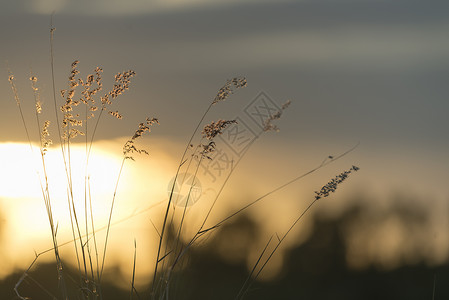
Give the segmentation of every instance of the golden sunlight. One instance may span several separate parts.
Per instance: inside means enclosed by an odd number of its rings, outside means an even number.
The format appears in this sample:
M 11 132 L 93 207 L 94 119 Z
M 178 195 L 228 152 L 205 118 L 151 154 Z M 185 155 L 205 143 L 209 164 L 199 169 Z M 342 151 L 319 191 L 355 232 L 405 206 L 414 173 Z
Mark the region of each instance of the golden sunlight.
M 117 185 L 122 160 L 121 152 L 122 141 L 100 141 L 92 151 L 88 168 L 86 172 L 86 147 L 74 144 L 70 148 L 70 164 L 67 169 L 72 181 L 73 202 L 82 237 L 92 236 L 92 224 L 95 229 L 98 247 L 103 250 L 106 230 L 115 189 L 117 184 L 116 198 L 111 221 L 111 231 L 107 255 L 111 264 L 123 264 L 123 269 L 127 269 L 134 252 L 133 238 L 146 242 L 139 243 L 140 250 L 149 253 L 154 246 L 148 244 L 148 213 L 157 201 L 166 200 L 166 185 L 170 178 L 170 160 L 165 156 L 151 153 L 159 159 L 139 158 L 137 162 L 127 161 Z M 2 226 L 3 238 L 1 251 L 4 258 L 0 263 L 0 278 L 7 275 L 16 268 L 27 268 L 33 260 L 35 255 L 52 248 L 51 235 L 48 215 L 46 210 L 41 186 L 45 187 L 45 178 L 38 148 L 25 143 L 1 143 L 0 148 L 0 204 L 1 214 L 5 220 Z M 45 163 L 52 214 L 57 232 L 57 238 L 62 252 L 74 257 L 73 237 L 69 207 L 72 203 L 69 196 L 68 179 L 60 149 L 55 146 L 45 154 Z M 50 251 L 48 255 L 42 255 L 38 262 L 55 260 Z M 141 275 L 150 273 L 151 264 L 138 270 Z M 145 221 L 142 217 L 143 212 L 147 213 Z M 131 227 L 133 235 L 129 234 Z
M 92 151 L 88 169 L 86 170 L 86 147 L 80 144 L 72 144 L 69 172 L 72 184 L 73 203 L 69 195 L 68 182 L 60 147 L 51 147 L 45 156 L 51 207 L 61 255 L 66 262 L 77 268 L 75 248 L 88 243 L 91 250 L 98 249 L 98 258 L 93 263 L 94 268 L 101 268 L 109 218 L 111 222 L 105 259 L 105 272 L 116 268 L 114 282 L 127 289 L 132 273 L 135 240 L 137 245 L 136 285 L 147 285 L 153 271 L 158 247 L 159 235 L 170 188 L 178 163 L 176 156 L 180 144 L 161 139 L 152 142 L 159 147 L 143 145 L 144 149 L 150 149 L 150 156 L 135 156 L 136 161 L 126 160 L 120 179 L 117 183 L 123 158 L 122 149 L 125 139 L 97 141 Z M 40 155 L 36 146 L 33 151 L 27 143 L 0 143 L 0 196 L 1 244 L 0 279 L 6 276 L 15 270 L 28 268 L 37 254 L 46 253 L 38 257 L 38 263 L 55 261 L 49 220 L 39 182 L 45 183 Z M 325 183 L 323 176 L 311 177 L 267 197 L 249 210 L 249 217 L 257 227 L 256 234 L 243 230 L 237 217 L 228 221 L 230 227 L 222 226 L 221 239 L 210 238 L 211 245 L 226 262 L 245 264 L 250 271 L 271 235 L 278 240 L 314 197 L 313 190 Z M 283 165 L 273 160 L 266 160 L 274 151 L 268 146 L 258 152 L 254 152 L 233 176 L 207 220 L 204 228 L 212 226 L 256 199 L 298 175 L 293 170 L 283 169 L 285 174 L 275 177 L 265 170 L 282 169 Z M 386 223 L 367 235 L 368 230 L 354 231 L 362 226 L 347 228 L 349 264 L 356 268 L 375 262 L 393 266 L 403 254 L 395 241 L 410 236 L 393 217 L 391 223 Z M 183 190 L 177 190 L 180 194 L 195 187 L 202 196 L 196 204 L 187 207 L 181 240 L 186 243 L 194 236 L 219 192 L 225 176 L 217 177 L 215 182 L 204 172 L 209 169 L 201 167 L 197 172 L 198 184 L 180 175 Z M 267 266 L 259 279 L 270 280 L 281 272 L 285 256 L 289 249 L 305 242 L 314 235 L 314 216 L 316 210 L 338 218 L 339 210 L 335 208 L 344 206 L 344 198 L 321 200 L 300 222 Z M 446 257 L 447 240 L 438 241 L 439 253 L 433 251 L 431 257 L 442 260 Z M 333 176 L 334 170 L 323 170 L 325 178 Z M 182 207 L 172 214 L 182 218 L 183 212 Z M 78 227 L 71 211 L 73 207 L 77 215 Z M 73 231 L 78 238 L 74 244 Z M 111 205 L 114 200 L 114 208 L 111 216 Z M 378 245 L 382 245 L 383 252 L 379 252 Z M 375 240 L 375 248 L 370 244 Z M 340 194 L 346 196 L 343 189 Z
M 105 264 L 106 268 L 118 266 L 125 277 L 129 278 L 132 274 L 131 268 L 134 252 L 134 240 L 137 240 L 137 256 L 139 263 L 136 275 L 142 283 L 146 282 L 153 270 L 158 240 L 158 229 L 161 225 L 164 207 L 168 199 L 167 189 L 176 171 L 177 161 L 169 152 L 151 148 L 150 156 L 136 157 L 136 161 L 126 160 L 124 168 L 117 186 Z M 35 255 L 52 249 L 52 242 L 49 221 L 39 182 L 45 186 L 41 157 L 36 146 L 33 151 L 27 143 L 5 143 L 0 145 L 0 163 L 2 170 L 8 170 L 0 173 L 0 207 L 5 218 L 2 253 L 5 259 L 0 262 L 0 278 L 19 268 L 27 268 L 33 260 Z M 92 241 L 92 224 L 95 230 L 100 261 L 95 263 L 101 265 L 105 240 L 110 212 L 122 160 L 122 147 L 124 139 L 100 141 L 95 144 L 86 172 L 86 149 L 84 145 L 72 144 L 69 173 L 72 181 L 73 200 L 82 237 Z M 76 267 L 76 257 L 74 245 L 70 211 L 71 199 L 68 195 L 68 181 L 60 148 L 53 146 L 44 157 L 48 179 L 51 209 L 57 231 L 57 239 L 64 258 Z M 244 168 L 242 173 L 237 174 L 232 184 L 233 188 L 226 190 L 222 196 L 227 201 L 220 201 L 206 224 L 210 226 L 244 205 L 249 199 L 256 198 L 267 191 L 265 180 L 250 182 L 247 175 L 249 171 Z M 295 215 L 284 206 L 271 205 L 268 199 L 268 205 L 262 205 L 254 210 L 254 216 L 263 231 L 271 234 L 275 231 L 283 232 Z M 204 185 L 201 194 L 201 201 L 190 207 L 185 222 L 190 225 L 185 229 L 186 236 L 192 235 L 198 228 L 219 189 L 218 183 L 212 184 L 199 171 L 198 176 Z M 263 277 L 273 276 L 279 272 L 282 262 L 282 257 L 274 258 Z M 250 248 L 250 257 L 243 258 L 250 266 L 265 241 L 259 241 Z M 282 222 L 276 217 L 277 222 L 266 220 L 258 220 L 256 216 L 267 216 L 274 212 L 278 215 L 283 215 Z M 39 257 L 39 262 L 55 261 L 51 250 Z M 158 141 L 166 150 L 178 147 L 166 141 Z M 287 245 L 294 243 L 297 238 L 287 241 Z M 291 195 L 291 191 L 287 191 L 285 196 Z M 248 190 L 248 184 L 254 188 Z M 240 186 L 245 181 L 245 187 Z M 242 194 L 242 190 L 248 191 Z

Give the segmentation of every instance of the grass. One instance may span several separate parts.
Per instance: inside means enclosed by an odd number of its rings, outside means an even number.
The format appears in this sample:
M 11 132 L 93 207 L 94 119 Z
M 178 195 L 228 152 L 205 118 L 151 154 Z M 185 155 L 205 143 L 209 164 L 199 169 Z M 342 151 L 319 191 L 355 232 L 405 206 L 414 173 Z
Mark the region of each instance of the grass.
M 104 92 L 102 69 L 97 66 L 92 73 L 83 78 L 78 70 L 79 61 L 74 61 L 71 66 L 67 87 L 62 90 L 58 98 L 55 85 L 53 42 L 54 27 L 50 31 L 52 83 L 54 111 L 57 125 L 53 126 L 41 117 L 44 108 L 40 98 L 40 91 L 37 77 L 32 75 L 30 81 L 34 96 L 35 112 L 35 125 L 30 127 L 24 114 L 14 77 L 10 71 L 9 80 L 30 147 L 31 151 L 36 151 L 31 138 L 30 129 L 34 126 L 38 129 L 39 137 L 38 149 L 41 161 L 38 171 L 43 201 L 46 210 L 57 269 L 59 295 L 53 298 L 72 299 L 74 294 L 79 299 L 102 299 L 102 284 L 107 257 L 108 242 L 113 222 L 113 213 L 122 172 L 128 161 L 133 160 L 136 154 L 149 154 L 146 150 L 139 147 L 138 140 L 160 122 L 156 117 L 149 117 L 142 122 L 124 145 L 122 159 L 110 204 L 108 222 L 103 228 L 96 228 L 95 215 L 92 208 L 91 186 L 88 172 L 92 149 L 95 144 L 97 130 L 105 116 L 122 119 L 118 110 L 112 108 L 118 100 L 130 87 L 132 80 L 136 73 L 131 70 L 116 74 L 114 78 L 115 82 L 110 91 Z M 230 220 L 246 211 L 271 195 L 334 162 L 354 150 L 356 146 L 337 156 L 329 156 L 312 169 L 275 188 L 233 212 L 215 224 L 206 226 L 207 222 L 230 178 L 249 148 L 244 151 L 225 178 L 211 204 L 203 213 L 201 224 L 194 234 L 188 238 L 186 243 L 182 240 L 185 236 L 186 218 L 196 182 L 192 183 L 184 205 L 179 206 L 179 194 L 175 190 L 177 183 L 184 182 L 186 173 L 197 175 L 203 162 L 215 159 L 213 155 L 216 150 L 216 138 L 231 126 L 237 125 L 237 120 L 219 120 L 205 124 L 208 113 L 238 90 L 247 87 L 247 80 L 243 77 L 237 77 L 225 82 L 213 99 L 194 128 L 182 154 L 175 174 L 169 197 L 162 212 L 162 224 L 153 224 L 158 233 L 157 254 L 154 260 L 154 269 L 149 290 L 149 299 L 170 299 L 173 274 L 182 271 L 182 267 L 189 254 L 189 250 Z M 72 238 L 71 244 L 74 250 L 78 274 L 75 280 L 68 274 L 59 250 L 62 245 L 58 238 L 59 224 L 55 223 L 55 217 L 51 204 L 61 199 L 54 199 L 49 184 L 46 155 L 53 142 L 50 138 L 50 130 L 57 130 L 57 142 L 63 161 L 61 168 L 65 170 L 67 197 L 67 209 L 69 213 Z M 271 237 L 262 251 L 235 299 L 243 299 L 289 234 L 314 204 L 322 198 L 329 196 L 357 167 L 353 166 L 348 170 L 343 172 L 322 187 L 304 211 L 298 213 L 298 217 L 292 221 L 290 228 L 277 240 Z M 72 144 L 76 140 L 83 140 L 85 150 L 84 175 L 84 191 L 74 191 Z M 287 101 L 280 110 L 270 116 L 263 122 L 262 130 L 257 134 L 257 138 L 269 131 L 279 131 L 278 127 L 273 123 L 280 119 L 291 102 Z M 135 286 L 137 242 L 135 240 L 130 291 L 130 299 L 141 298 Z M 45 251 L 37 255 L 15 286 L 15 293 L 19 299 L 28 299 L 20 291 L 20 287 L 30 270 Z M 97 238 L 98 231 L 103 229 L 107 232 L 105 240 L 102 245 Z M 83 211 L 77 209 L 78 203 L 82 203 Z M 195 139 L 200 141 L 194 145 Z

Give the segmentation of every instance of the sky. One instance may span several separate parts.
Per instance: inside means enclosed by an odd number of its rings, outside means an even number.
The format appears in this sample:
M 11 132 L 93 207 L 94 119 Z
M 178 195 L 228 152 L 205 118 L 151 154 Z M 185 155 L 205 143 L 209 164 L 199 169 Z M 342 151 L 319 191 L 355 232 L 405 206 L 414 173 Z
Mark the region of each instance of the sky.
M 287 100 L 293 101 L 277 124 L 281 128 L 278 133 L 269 133 L 256 141 L 241 166 L 241 175 L 236 174 L 235 187 L 245 180 L 248 187 L 238 195 L 254 196 L 291 179 L 317 165 L 327 156 L 342 153 L 359 143 L 355 150 L 302 185 L 293 186 L 288 192 L 294 197 L 286 207 L 296 206 L 294 199 L 299 195 L 313 198 L 313 189 L 354 164 L 361 168 L 341 194 L 362 193 L 379 198 L 379 203 L 388 203 L 390 195 L 398 192 L 417 196 L 436 208 L 447 207 L 449 192 L 447 181 L 449 177 L 449 107 L 447 81 L 449 77 L 449 4 L 445 1 L 386 0 L 250 1 L 199 0 L 149 1 L 138 0 L 122 1 L 93 1 L 20 0 L 0 2 L 0 57 L 2 64 L 0 87 L 0 151 L 5 151 L 0 160 L 3 186 L 0 185 L 0 205 L 7 207 L 3 222 L 25 234 L 23 218 L 12 201 L 38 208 L 42 203 L 32 199 L 17 184 L 30 164 L 24 159 L 27 141 L 8 81 L 8 70 L 14 74 L 27 120 L 32 118 L 33 104 L 29 82 L 30 72 L 38 77 L 44 109 L 54 123 L 50 62 L 49 28 L 51 19 L 55 28 L 53 47 L 57 91 L 66 88 L 71 63 L 78 59 L 80 72 L 84 77 L 98 66 L 102 67 L 105 86 L 111 86 L 114 73 L 131 69 L 137 73 L 130 89 L 119 99 L 116 108 L 125 116 L 123 120 L 105 120 L 98 129 L 99 151 L 106 151 L 104 165 L 119 164 L 122 143 L 133 134 L 137 124 L 147 116 L 159 118 L 161 124 L 154 128 L 144 143 L 153 155 L 131 167 L 139 169 L 139 178 L 150 178 L 145 166 L 154 164 L 159 167 L 151 179 L 159 189 L 165 190 L 188 138 L 202 114 L 226 80 L 238 76 L 246 76 L 249 86 L 239 90 L 212 112 L 209 120 L 238 118 L 255 131 L 258 127 L 247 112 L 263 97 L 278 107 Z M 143 199 L 154 192 L 139 190 L 141 196 L 125 214 L 150 204 Z M 345 201 L 342 196 L 324 206 L 337 210 Z M 449 252 L 449 241 L 443 241 L 444 247 L 442 258 Z M 16 241 L 14 245 L 24 245 L 25 241 Z M 23 261 L 14 267 L 25 267 Z M 289 209 L 278 206 L 279 212 Z M 223 211 L 232 210 L 233 203 Z M 153 198 L 161 197 L 158 190 Z M 285 223 L 275 230 L 283 230 Z

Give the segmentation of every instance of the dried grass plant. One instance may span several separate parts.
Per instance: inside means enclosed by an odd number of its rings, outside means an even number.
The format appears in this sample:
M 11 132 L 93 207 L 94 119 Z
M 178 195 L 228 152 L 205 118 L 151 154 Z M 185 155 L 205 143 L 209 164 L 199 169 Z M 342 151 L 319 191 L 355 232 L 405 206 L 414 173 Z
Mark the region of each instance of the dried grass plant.
M 103 245 L 99 245 L 96 235 L 99 229 L 95 227 L 89 177 L 87 171 L 95 138 L 100 121 L 107 115 L 121 120 L 122 115 L 112 106 L 129 87 L 136 72 L 131 70 L 115 74 L 115 85 L 107 92 L 103 92 L 102 69 L 97 67 L 83 79 L 78 70 L 79 61 L 74 61 L 71 66 L 66 88 L 61 90 L 59 101 L 55 85 L 53 42 L 54 29 L 52 25 L 50 32 L 51 79 L 53 86 L 53 101 L 56 119 L 57 138 L 65 172 L 67 189 L 67 207 L 70 217 L 72 242 L 61 244 L 58 240 L 58 225 L 54 221 L 52 192 L 48 183 L 46 154 L 53 141 L 49 139 L 51 123 L 47 120 L 42 120 L 41 113 L 44 108 L 41 102 L 37 76 L 31 75 L 30 80 L 34 98 L 36 127 L 39 131 L 39 149 L 41 161 L 40 180 L 43 201 L 46 209 L 53 244 L 53 248 L 38 254 L 15 286 L 15 293 L 19 299 L 29 299 L 20 293 L 20 287 L 32 267 L 43 253 L 53 251 L 57 267 L 60 296 L 49 295 L 56 299 L 69 299 L 71 295 L 65 267 L 59 251 L 60 247 L 65 244 L 71 244 L 76 254 L 78 277 L 75 281 L 77 299 L 103 299 L 101 286 L 106 260 L 107 249 L 117 189 L 125 163 L 136 154 L 149 154 L 144 149 L 140 149 L 136 142 L 143 134 L 150 132 L 152 127 L 159 122 L 157 118 L 150 117 L 138 125 L 137 129 L 123 147 L 123 156 L 109 209 L 109 218 L 105 227 L 106 237 Z M 211 160 L 215 149 L 215 139 L 229 126 L 238 122 L 234 120 L 218 120 L 207 124 L 203 123 L 212 108 L 229 98 L 234 92 L 247 86 L 247 80 L 243 77 L 237 77 L 227 81 L 212 100 L 195 127 L 181 156 L 171 189 L 170 195 L 163 211 L 163 221 L 160 227 L 156 226 L 159 238 L 150 290 L 150 299 L 170 299 L 172 276 L 194 245 L 206 236 L 211 234 L 232 218 L 251 208 L 262 200 L 343 157 L 354 150 L 356 146 L 337 156 L 330 156 L 312 169 L 275 188 L 247 204 L 211 226 L 205 226 L 226 185 L 248 149 L 240 157 L 224 180 L 211 204 L 204 213 L 201 225 L 187 243 L 181 241 L 192 190 L 188 191 L 187 201 L 183 207 L 174 205 L 176 195 L 175 188 L 177 182 L 183 182 L 182 174 L 189 172 L 196 175 L 203 160 Z M 277 241 L 272 250 L 267 250 L 273 239 L 269 239 L 235 299 L 243 299 L 286 237 L 298 223 L 307 211 L 319 200 L 328 196 L 353 172 L 359 169 L 353 165 L 348 171 L 343 172 L 316 192 L 316 196 L 307 208 L 299 214 L 290 227 Z M 82 198 L 74 197 L 71 146 L 75 139 L 83 139 L 85 146 L 85 162 L 84 189 Z M 30 131 L 22 107 L 14 76 L 10 72 L 9 80 L 31 150 L 35 151 L 31 141 Z M 279 131 L 274 122 L 280 118 L 291 102 L 287 101 L 278 112 L 266 119 L 262 130 L 257 137 L 269 131 Z M 130 299 L 139 295 L 135 287 L 136 255 L 137 247 L 135 241 L 134 250 L 133 274 L 131 282 Z M 84 211 L 78 212 L 76 203 L 83 202 Z M 200 141 L 196 147 L 192 144 L 194 139 L 199 136 Z M 80 223 L 80 214 L 83 214 L 84 224 Z M 168 234 L 170 228 L 174 234 Z

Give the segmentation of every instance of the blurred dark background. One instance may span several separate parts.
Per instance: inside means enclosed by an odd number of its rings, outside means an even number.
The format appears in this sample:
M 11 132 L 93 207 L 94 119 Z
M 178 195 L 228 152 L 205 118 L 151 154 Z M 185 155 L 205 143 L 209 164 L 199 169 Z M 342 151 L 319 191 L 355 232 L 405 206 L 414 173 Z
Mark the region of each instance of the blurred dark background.
M 414 260 L 408 260 L 398 254 L 396 263 L 389 267 L 382 266 L 374 261 L 368 262 L 362 267 L 354 268 L 348 262 L 348 228 L 355 228 L 367 234 L 365 238 L 369 241 L 373 230 L 382 227 L 384 222 L 393 218 L 406 229 L 406 239 L 415 239 L 414 233 L 427 227 L 433 216 L 428 209 L 399 196 L 389 209 L 376 211 L 364 201 L 355 202 L 337 216 L 330 216 L 319 212 L 313 215 L 313 230 L 304 242 L 284 252 L 282 272 L 272 281 L 257 281 L 247 290 L 245 299 L 449 299 L 449 262 L 431 264 L 425 256 L 416 255 Z M 259 238 L 264 238 L 249 215 L 242 215 L 222 227 L 204 242 L 192 249 L 183 269 L 178 271 L 171 283 L 170 299 L 234 299 L 248 276 L 248 270 L 246 262 L 249 247 Z M 56 267 L 50 264 L 40 264 L 30 272 L 20 287 L 21 294 L 32 299 L 52 299 L 51 294 L 58 297 Z M 116 268 L 102 287 L 103 299 L 129 299 L 130 289 L 124 290 L 110 283 L 120 279 L 120 270 Z M 23 273 L 19 271 L 0 282 L 1 299 L 16 299 L 13 289 Z M 223 256 L 221 249 L 227 240 L 227 252 L 237 252 L 236 259 L 230 260 Z M 149 295 L 148 288 L 139 287 L 138 292 L 140 299 L 147 299 Z M 69 271 L 68 281 L 74 283 L 78 278 L 75 272 Z M 379 252 L 382 252 L 383 243 L 379 243 Z M 427 236 L 430 240 L 433 236 L 429 231 Z M 411 243 L 404 243 L 405 248 Z M 419 243 L 427 243 L 424 239 Z M 281 255 L 280 251 L 274 255 Z M 295 230 L 290 234 L 295 235 Z

